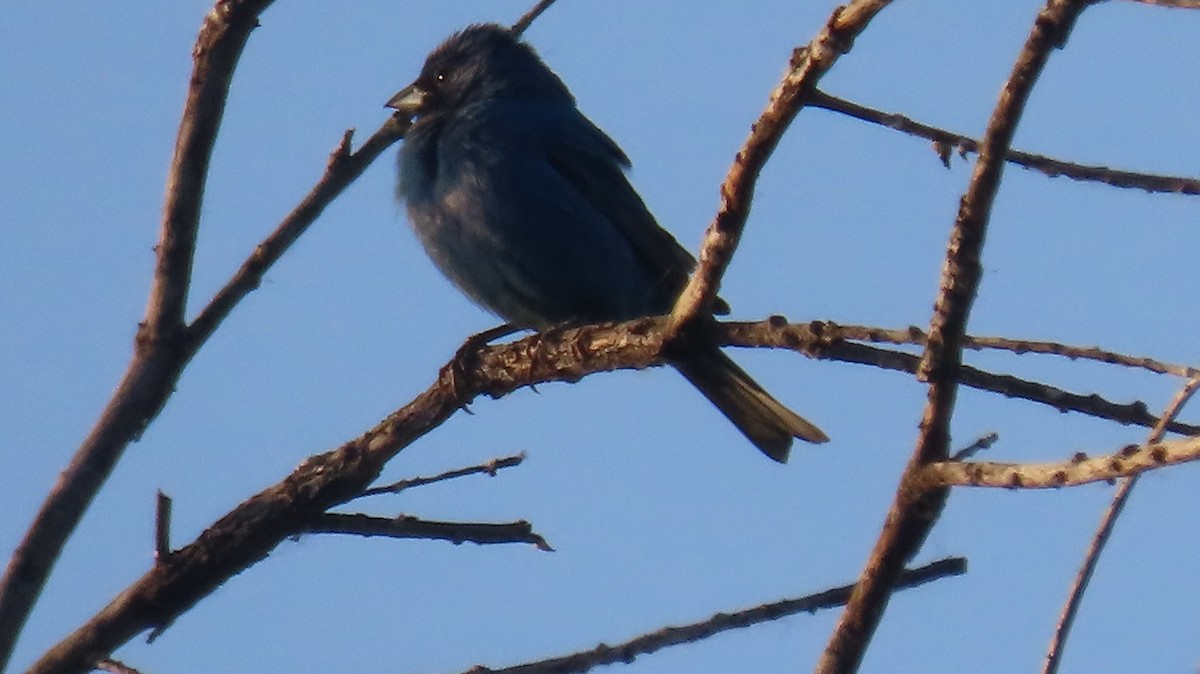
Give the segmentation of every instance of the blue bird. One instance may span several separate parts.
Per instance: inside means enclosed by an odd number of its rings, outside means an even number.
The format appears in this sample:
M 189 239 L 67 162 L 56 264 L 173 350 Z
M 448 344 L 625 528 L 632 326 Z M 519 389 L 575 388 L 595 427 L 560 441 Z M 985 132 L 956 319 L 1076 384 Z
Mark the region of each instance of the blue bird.
M 415 117 L 399 153 L 398 198 L 405 202 L 414 230 L 433 262 L 467 297 L 516 326 L 541 330 L 569 324 L 625 320 L 669 312 L 695 264 L 694 259 L 654 218 L 624 175 L 630 161 L 615 142 L 580 112 L 570 91 L 534 51 L 502 26 L 481 23 L 455 33 L 429 55 L 417 80 L 386 103 L 407 118 Z M 671 351 L 669 361 L 772 460 L 785 462 L 794 437 L 819 444 L 829 438 L 818 428 L 775 400 L 715 346 L 699 343 Z

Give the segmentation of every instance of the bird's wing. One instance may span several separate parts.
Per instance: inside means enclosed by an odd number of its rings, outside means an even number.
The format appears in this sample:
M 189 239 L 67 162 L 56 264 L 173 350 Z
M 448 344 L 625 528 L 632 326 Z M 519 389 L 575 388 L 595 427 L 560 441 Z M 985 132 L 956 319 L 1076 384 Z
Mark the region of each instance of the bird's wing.
M 602 213 L 607 221 L 617 228 L 638 256 L 672 297 L 682 289 L 696 263 L 689 252 L 668 232 L 658 224 L 624 174 L 630 161 L 616 143 L 573 107 L 562 106 L 546 123 L 542 133 L 547 134 L 547 160 L 593 208 Z

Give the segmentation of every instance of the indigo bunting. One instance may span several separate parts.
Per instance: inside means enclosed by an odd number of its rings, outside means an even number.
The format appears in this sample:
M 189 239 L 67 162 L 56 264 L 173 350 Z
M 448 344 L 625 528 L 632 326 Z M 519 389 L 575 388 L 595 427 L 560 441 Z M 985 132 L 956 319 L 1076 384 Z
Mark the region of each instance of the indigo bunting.
M 399 151 L 397 197 L 404 201 L 415 232 L 434 263 L 465 295 L 517 327 L 542 329 L 569 324 L 623 320 L 668 313 L 696 263 L 690 254 L 658 224 L 624 175 L 630 162 L 618 145 L 578 110 L 573 95 L 534 50 L 501 25 L 472 25 L 447 39 L 428 56 L 418 79 L 386 103 L 408 119 L 416 116 Z M 775 400 L 713 344 L 699 343 L 671 351 L 667 359 L 771 459 L 785 462 L 794 437 L 817 443 L 829 440 L 822 431 Z

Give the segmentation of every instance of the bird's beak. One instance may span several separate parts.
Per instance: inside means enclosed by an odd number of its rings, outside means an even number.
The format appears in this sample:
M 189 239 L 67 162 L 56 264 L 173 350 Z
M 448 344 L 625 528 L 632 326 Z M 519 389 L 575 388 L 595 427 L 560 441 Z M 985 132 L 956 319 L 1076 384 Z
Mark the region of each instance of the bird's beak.
M 426 92 L 414 83 L 401 90 L 385 103 L 385 107 L 394 109 L 407 116 L 413 116 L 420 112 L 426 100 Z

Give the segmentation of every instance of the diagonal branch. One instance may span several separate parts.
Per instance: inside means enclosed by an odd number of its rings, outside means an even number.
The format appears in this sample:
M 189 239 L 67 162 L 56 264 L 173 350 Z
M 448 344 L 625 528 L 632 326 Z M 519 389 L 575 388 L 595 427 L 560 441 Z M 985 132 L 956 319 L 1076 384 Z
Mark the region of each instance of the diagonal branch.
M 260 15 L 273 0 L 218 0 L 204 22 L 192 53 L 195 61 L 169 174 L 155 272 L 145 319 L 138 329 L 134 357 L 105 409 L 47 497 L 0 579 L 0 671 L 4 670 L 23 625 L 65 543 L 129 443 L 137 438 L 163 408 L 185 366 L 237 304 L 260 284 L 263 275 L 322 212 L 383 151 L 402 136 L 407 127 L 393 116 L 356 152 L 350 152 L 351 132 L 347 132 L 331 157 L 325 174 L 275 231 L 263 241 L 190 326 L 184 323 L 196 238 L 208 166 L 236 63 Z M 552 3 L 543 1 L 526 15 L 529 22 Z
M 244 297 L 259 286 L 265 273 L 322 213 L 325 208 L 381 154 L 404 135 L 411 121 L 394 114 L 355 152 L 350 151 L 353 130 L 347 131 L 330 157 L 326 171 L 306 196 L 265 240 L 258 245 L 234 275 L 201 312 L 190 326 L 189 336 L 198 348 Z M 556 0 L 541 0 L 514 25 L 513 30 L 521 33 Z
M 244 297 L 259 287 L 265 273 L 315 221 L 329 204 L 351 183 L 359 177 L 380 154 L 402 137 L 407 128 L 404 121 L 393 115 L 355 152 L 350 152 L 353 130 L 347 131 L 338 146 L 331 155 L 324 173 L 303 199 L 253 251 L 235 273 L 200 312 L 187 329 L 187 349 L 194 354 Z
M 937 519 L 949 492 L 947 488 L 924 490 L 913 488 L 911 483 L 925 464 L 947 459 L 949 447 L 949 423 L 954 408 L 966 326 L 980 278 L 982 249 L 991 208 L 1003 172 L 1004 160 L 1029 95 L 1053 48 L 1063 46 L 1079 13 L 1088 5 L 1087 0 L 1050 0 L 1038 15 L 989 122 L 969 186 L 961 202 L 951 236 L 927 344 L 918 375 L 929 382 L 927 401 L 915 447 L 877 543 L 816 669 L 822 674 L 847 673 L 856 671 L 887 605 L 895 581 L 905 564 L 918 550 Z
M 517 36 L 521 36 L 528 27 L 557 0 L 540 0 L 517 20 L 509 29 Z
M 1052 177 L 1064 176 L 1074 180 L 1101 182 L 1115 187 L 1139 189 L 1150 192 L 1200 195 L 1200 179 L 1180 176 L 1170 176 L 1120 170 L 1101 166 L 1090 166 L 1056 159 L 1032 153 L 1009 149 L 1005 155 L 1007 161 Z M 956 148 L 961 153 L 978 152 L 980 144 L 973 138 L 913 120 L 903 115 L 881 111 L 819 91 L 813 91 L 810 105 L 897 130 L 907 134 L 928 139 L 947 150 L 943 159 L 948 165 L 949 157 L 948 148 Z
M 874 347 L 845 340 L 887 332 L 877 328 L 851 326 L 847 328 L 827 321 L 815 321 L 805 324 L 788 324 L 779 316 L 766 321 L 754 323 L 737 322 L 717 323 L 715 333 L 719 345 L 767 348 L 785 348 L 804 353 L 813 358 L 873 366 L 888 370 L 917 374 L 921 358 L 914 354 Z M 1038 382 L 963 365 L 958 371 L 958 383 L 968 387 L 1043 404 L 1063 412 L 1072 411 L 1128 425 L 1154 427 L 1160 419 L 1150 413 L 1144 402 L 1116 403 L 1097 395 L 1076 393 Z M 1171 432 L 1189 435 L 1200 435 L 1200 426 L 1171 420 L 1167 427 Z M 966 337 L 967 344 L 973 338 Z
M 602 644 L 593 649 L 565 656 L 498 669 L 477 666 L 462 674 L 577 674 L 603 665 L 632 662 L 639 656 L 653 653 L 668 647 L 699 641 L 730 630 L 742 628 L 802 613 L 814 613 L 819 610 L 844 605 L 850 595 L 853 584 L 798 598 L 787 599 L 733 612 L 716 614 L 704 621 L 676 627 L 667 627 L 613 646 Z M 960 575 L 966 572 L 966 560 L 962 558 L 946 558 L 915 569 L 905 570 L 897 580 L 896 589 L 909 589 L 945 577 Z
M 408 478 L 389 484 L 364 490 L 359 496 L 364 497 L 377 495 L 398 493 L 410 488 L 426 485 L 470 475 L 481 474 L 495 476 L 499 470 L 520 465 L 525 460 L 525 453 L 494 459 L 485 463 L 443 472 L 430 477 L 420 477 Z
M 1043 668 L 1044 674 L 1056 674 L 1061 663 L 1065 646 L 1084 594 L 1117 520 L 1124 509 L 1141 471 L 1130 474 L 1122 483 L 1103 517 L 1079 571 L 1074 579 L 1050 645 Z M 1158 443 L 1165 431 L 1166 422 L 1175 418 L 1200 387 L 1200 378 L 1192 378 L 1177 394 L 1163 415 L 1163 421 L 1152 430 L 1147 443 Z M 1168 450 L 1185 443 L 1172 443 L 1160 445 L 1149 444 L 1150 448 L 1159 447 L 1157 451 L 1151 449 L 1151 457 L 1156 460 L 1169 461 L 1174 454 Z M 1200 454 L 1200 443 L 1192 439 L 1191 444 L 1195 445 Z
M 112 602 L 48 652 L 29 670 L 29 674 L 82 672 L 145 629 L 161 632 L 177 617 L 229 579 L 266 557 L 282 540 L 308 530 L 312 521 L 332 507 L 358 497 L 378 476 L 385 463 L 404 448 L 433 429 L 481 394 L 498 398 L 520 387 L 551 381 L 575 381 L 590 373 L 621 368 L 643 368 L 661 363 L 663 319 L 646 319 L 618 325 L 587 326 L 535 335 L 510 344 L 482 346 L 472 339 L 440 372 L 433 386 L 359 437 L 330 452 L 309 458 L 279 483 L 255 495 L 216 522 L 191 543 L 173 552 L 121 593 Z
M 105 659 L 96 664 L 96 670 L 107 672 L 111 674 L 143 674 L 136 669 L 131 667 L 120 661 L 113 659 Z
M 145 629 L 161 630 L 214 589 L 262 559 L 284 539 L 311 530 L 313 521 L 331 508 L 360 496 L 392 457 L 481 394 L 498 398 L 520 387 L 551 381 L 576 381 L 590 373 L 621 368 L 643 368 L 660 364 L 666 318 L 649 318 L 616 325 L 594 325 L 533 335 L 512 343 L 488 346 L 471 339 L 455 358 L 442 369 L 435 383 L 417 398 L 356 439 L 329 453 L 311 457 L 280 483 L 256 495 L 213 524 L 192 543 L 169 554 L 83 626 L 50 651 L 30 670 L 31 674 L 84 671 L 94 659 L 103 656 Z
M 145 319 L 138 330 L 135 353 L 112 398 L 49 494 L 8 564 L 0 584 L 0 670 L 4 670 L 23 625 L 65 543 L 125 449 L 163 407 L 188 359 L 194 354 L 183 342 L 183 322 L 206 174 L 234 68 L 260 13 L 270 5 L 270 0 L 221 1 L 206 17 L 194 48 L 195 61 L 169 174 L 155 270 Z
M 804 105 L 820 79 L 842 55 L 850 50 L 855 39 L 879 11 L 889 4 L 890 0 L 856 0 L 835 10 L 823 29 L 809 44 L 794 51 L 789 68 L 783 80 L 771 94 L 767 107 L 751 128 L 751 133 L 737 154 L 720 189 L 721 203 L 718 212 L 706 232 L 699 257 L 699 264 L 673 308 L 668 332 L 673 336 L 698 317 L 708 315 L 719 290 L 720 282 L 734 254 L 749 215 L 758 176 L 791 122 Z

